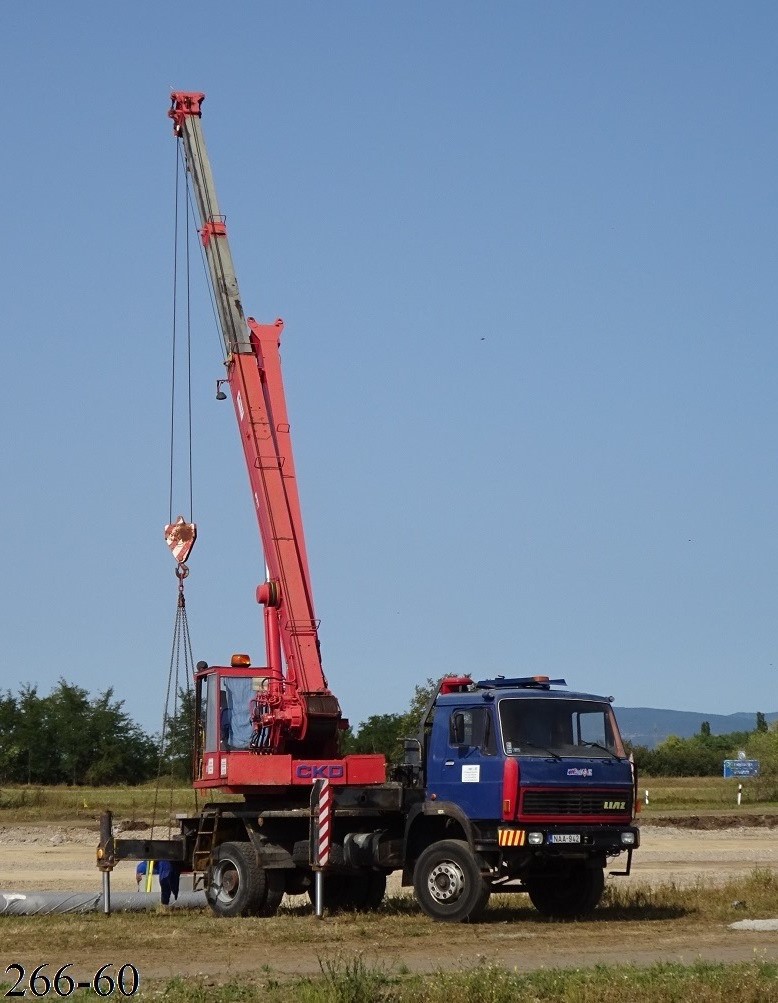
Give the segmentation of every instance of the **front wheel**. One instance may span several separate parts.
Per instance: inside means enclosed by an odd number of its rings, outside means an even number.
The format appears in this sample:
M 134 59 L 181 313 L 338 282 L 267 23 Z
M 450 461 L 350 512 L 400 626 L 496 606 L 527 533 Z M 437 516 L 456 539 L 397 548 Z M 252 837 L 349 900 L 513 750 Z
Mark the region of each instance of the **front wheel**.
M 268 916 L 275 914 L 284 892 L 284 880 L 282 871 L 266 870 L 259 864 L 256 853 L 250 843 L 224 842 L 214 850 L 206 881 L 206 900 L 215 914 L 222 917 Z
M 585 915 L 593 911 L 599 902 L 604 890 L 604 873 L 602 867 L 588 867 L 584 861 L 577 861 L 568 868 L 533 875 L 525 880 L 530 900 L 535 908 L 543 915 L 562 918 L 567 918 Z
M 487 906 L 491 891 L 489 883 L 482 876 L 478 863 L 467 842 L 459 840 L 444 840 L 433 844 L 423 851 L 415 865 L 413 879 L 415 896 L 422 910 L 433 919 L 451 922 L 473 921 L 479 918 Z

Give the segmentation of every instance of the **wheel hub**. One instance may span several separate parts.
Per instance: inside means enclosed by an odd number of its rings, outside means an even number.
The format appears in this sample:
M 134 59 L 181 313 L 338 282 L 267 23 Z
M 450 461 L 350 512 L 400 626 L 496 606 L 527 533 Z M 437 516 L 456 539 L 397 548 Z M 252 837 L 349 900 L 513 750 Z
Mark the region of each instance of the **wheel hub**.
M 233 899 L 238 889 L 240 881 L 237 871 L 234 867 L 227 864 L 224 864 L 218 868 L 215 874 L 213 883 L 219 897 Z
M 439 903 L 449 903 L 458 899 L 464 890 L 465 882 L 465 876 L 461 867 L 455 861 L 443 861 L 430 871 L 428 879 L 428 889 L 432 898 Z

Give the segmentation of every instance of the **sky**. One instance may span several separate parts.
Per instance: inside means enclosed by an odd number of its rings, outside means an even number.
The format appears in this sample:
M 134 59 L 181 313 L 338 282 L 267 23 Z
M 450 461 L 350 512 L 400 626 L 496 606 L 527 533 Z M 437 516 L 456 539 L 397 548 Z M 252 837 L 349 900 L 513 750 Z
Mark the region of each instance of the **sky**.
M 616 704 L 718 713 L 778 710 L 776 328 L 778 130 L 775 109 L 778 6 L 770 2 L 545 3 L 402 0 L 391 2 L 91 3 L 0 4 L 3 228 L 0 256 L 3 457 L 1 688 L 33 684 L 45 695 L 61 677 L 96 695 L 110 687 L 142 728 L 160 730 L 170 661 L 178 582 L 162 533 L 169 514 L 169 444 L 176 144 L 167 115 L 171 89 L 204 91 L 203 126 L 247 315 L 285 322 L 282 355 L 325 672 L 350 721 L 407 710 L 417 684 L 446 673 L 563 676 L 573 689 L 614 696 Z M 193 515 L 200 531 L 185 589 L 195 658 L 222 665 L 238 650 L 264 663 L 261 611 L 254 598 L 264 564 L 232 408 L 213 399 L 222 364 L 201 266 L 192 270 Z M 189 508 L 182 452 L 174 460 L 174 515 Z

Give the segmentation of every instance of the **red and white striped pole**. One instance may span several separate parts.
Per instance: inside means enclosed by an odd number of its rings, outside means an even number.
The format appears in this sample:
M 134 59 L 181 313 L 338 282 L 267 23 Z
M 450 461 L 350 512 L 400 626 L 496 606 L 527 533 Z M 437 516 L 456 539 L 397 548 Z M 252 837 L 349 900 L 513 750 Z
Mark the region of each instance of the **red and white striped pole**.
M 322 918 L 324 907 L 323 884 L 323 870 L 329 863 L 331 845 L 333 800 L 331 787 L 328 780 L 317 780 L 312 791 L 312 807 L 316 823 L 313 828 L 312 837 L 315 847 L 314 859 L 315 879 L 315 899 L 316 903 L 315 912 L 317 918 Z
M 323 779 L 319 793 L 318 830 L 318 847 L 317 860 L 319 865 L 322 869 L 328 865 L 331 845 L 332 795 L 331 787 L 328 779 Z

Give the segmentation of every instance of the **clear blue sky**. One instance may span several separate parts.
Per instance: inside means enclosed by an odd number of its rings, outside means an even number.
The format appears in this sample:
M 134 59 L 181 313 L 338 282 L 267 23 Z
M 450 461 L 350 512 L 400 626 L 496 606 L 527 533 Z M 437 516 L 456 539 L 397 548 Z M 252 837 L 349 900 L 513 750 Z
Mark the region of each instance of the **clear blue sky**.
M 407 709 L 416 683 L 445 672 L 564 675 L 573 687 L 614 695 L 618 704 L 716 712 L 778 710 L 776 399 L 777 153 L 776 102 L 778 6 L 773 3 L 392 2 L 2 4 L 0 15 L 4 207 L 0 251 L 3 296 L 2 687 L 36 682 L 47 693 L 61 675 L 95 694 L 109 685 L 149 731 L 160 727 L 177 588 L 161 528 L 167 520 L 174 143 L 166 116 L 171 88 L 205 91 L 204 128 L 247 311 L 262 321 L 286 320 L 283 356 L 326 672 L 350 720 Z M 186 589 L 195 656 L 215 664 L 244 649 L 263 662 L 261 612 L 253 597 L 265 571 L 231 408 L 213 400 L 221 362 L 200 268 L 195 273 L 195 517 L 201 531 Z

